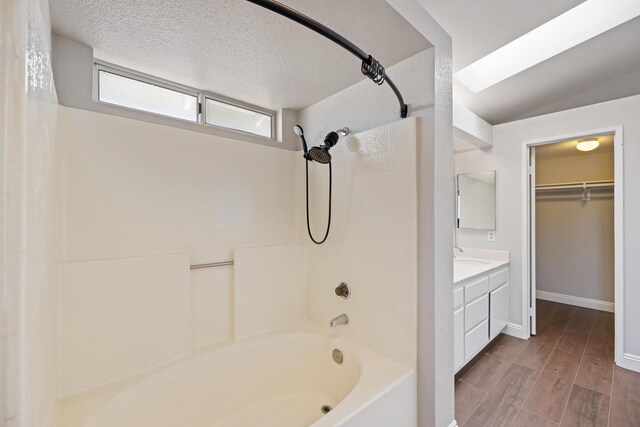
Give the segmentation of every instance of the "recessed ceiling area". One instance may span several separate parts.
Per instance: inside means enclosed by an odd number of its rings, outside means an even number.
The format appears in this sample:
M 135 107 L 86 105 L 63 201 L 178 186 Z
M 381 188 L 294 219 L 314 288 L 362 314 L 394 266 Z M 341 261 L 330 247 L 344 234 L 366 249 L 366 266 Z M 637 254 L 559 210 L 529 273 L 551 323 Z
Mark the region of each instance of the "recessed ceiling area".
M 531 66 L 487 88 L 475 93 L 454 78 L 454 99 L 490 123 L 497 124 L 640 94 L 640 26 L 640 18 L 636 17 Z M 471 2 L 463 0 L 422 0 L 422 4 L 453 38 L 454 74 L 464 68 L 585 2 L 584 0 L 561 0 L 550 2 L 517 2 L 506 0 L 485 0 L 481 2 Z M 596 0 L 609 8 L 630 8 L 628 16 L 632 16 L 637 7 L 635 0 L 625 0 L 615 4 L 601 0 Z M 598 26 L 602 16 L 593 16 L 590 21 L 580 22 L 578 26 Z M 497 69 L 498 74 L 504 70 Z
M 237 0 L 196 1 L 186 2 L 177 0 L 132 2 L 124 0 L 103 1 L 93 0 L 50 0 L 53 33 L 92 46 L 96 58 L 182 84 L 274 110 L 280 108 L 300 109 L 315 103 L 365 78 L 360 71 L 360 61 L 356 57 L 309 29 L 251 3 Z M 350 40 L 381 63 L 387 68 L 430 47 L 429 43 L 384 0 L 322 0 L 284 0 L 285 4 L 319 21 Z M 403 82 L 395 82 L 401 90 Z

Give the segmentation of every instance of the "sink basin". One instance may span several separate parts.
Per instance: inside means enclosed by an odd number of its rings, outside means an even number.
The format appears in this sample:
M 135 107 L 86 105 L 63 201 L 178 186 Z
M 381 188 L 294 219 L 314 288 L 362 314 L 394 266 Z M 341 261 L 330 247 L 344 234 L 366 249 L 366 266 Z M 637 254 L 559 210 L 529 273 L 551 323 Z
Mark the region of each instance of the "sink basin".
M 486 265 L 491 264 L 487 261 L 478 260 L 464 259 L 454 259 L 454 263 L 459 265 L 474 266 Z

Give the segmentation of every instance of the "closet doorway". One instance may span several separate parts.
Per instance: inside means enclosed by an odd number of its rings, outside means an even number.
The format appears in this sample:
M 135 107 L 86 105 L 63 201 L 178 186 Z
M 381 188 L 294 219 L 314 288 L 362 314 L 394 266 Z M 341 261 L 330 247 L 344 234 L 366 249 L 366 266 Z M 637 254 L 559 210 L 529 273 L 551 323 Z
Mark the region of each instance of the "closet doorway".
M 623 317 L 622 296 L 623 289 L 622 258 L 622 130 L 615 128 L 525 142 L 523 146 L 525 173 L 523 184 L 526 189 L 523 205 L 526 218 L 523 255 L 523 324 L 528 326 L 528 335 L 536 335 L 538 325 L 536 300 L 547 301 L 615 313 L 615 362 L 624 368 L 622 334 Z

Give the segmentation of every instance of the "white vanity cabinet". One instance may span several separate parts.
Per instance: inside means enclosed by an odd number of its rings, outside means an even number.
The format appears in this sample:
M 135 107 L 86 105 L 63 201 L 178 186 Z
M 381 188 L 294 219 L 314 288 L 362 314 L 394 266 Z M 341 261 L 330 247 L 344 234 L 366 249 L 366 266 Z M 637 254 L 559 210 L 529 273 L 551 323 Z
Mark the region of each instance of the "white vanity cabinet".
M 489 269 L 455 284 L 454 291 L 454 366 L 456 372 L 475 356 L 494 338 L 504 329 L 508 322 L 509 306 L 509 293 L 508 282 L 509 272 L 508 265 L 501 265 L 497 268 Z
M 508 324 L 509 310 L 509 289 L 508 284 L 509 272 L 509 268 L 502 268 L 489 275 L 490 285 L 489 301 L 490 305 L 490 340 L 494 339 Z

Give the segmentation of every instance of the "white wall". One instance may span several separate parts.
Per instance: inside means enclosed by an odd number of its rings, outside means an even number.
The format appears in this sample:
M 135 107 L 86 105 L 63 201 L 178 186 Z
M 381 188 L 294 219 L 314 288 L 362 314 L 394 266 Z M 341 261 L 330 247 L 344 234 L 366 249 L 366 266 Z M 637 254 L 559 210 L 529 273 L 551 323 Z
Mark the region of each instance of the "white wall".
M 300 219 L 292 209 L 294 205 L 295 163 L 296 153 L 134 120 L 60 106 L 60 138 L 64 145 L 63 162 L 63 261 L 74 261 L 176 253 L 188 253 L 193 264 L 230 260 L 233 248 L 239 247 L 282 244 L 297 241 L 298 235 L 297 223 Z
M 402 92 L 414 122 L 412 131 L 405 129 L 407 120 L 400 120 L 397 101 L 392 91 L 385 85 L 378 87 L 368 80 L 364 80 L 328 98 L 301 111 L 299 115 L 310 146 L 319 144 L 327 132 L 346 126 L 350 128 L 352 136 L 341 140 L 332 150 L 334 170 L 332 226 L 327 242 L 319 246 L 312 243 L 306 234 L 306 223 L 301 225 L 309 261 L 309 319 L 326 327 L 330 319 L 344 312 L 355 317 L 355 321 L 346 327 L 335 331 L 410 365 L 415 365 L 417 311 L 411 302 L 417 300 L 416 277 L 410 275 L 418 266 L 410 260 L 417 258 L 417 225 L 409 214 L 417 212 L 417 146 L 429 140 L 424 133 L 433 113 L 433 76 L 434 49 L 429 49 L 391 67 L 387 71 Z M 310 194 L 311 225 L 316 241 L 323 236 L 327 221 L 328 168 L 310 163 Z M 334 295 L 333 290 L 343 280 L 355 288 L 353 297 L 344 301 Z M 304 162 L 299 162 L 300 183 L 304 183 Z M 304 203 L 304 186 L 299 186 L 300 201 Z M 300 203 L 300 217 L 304 219 L 305 207 Z M 389 318 L 375 313 L 389 312 Z M 384 332 L 372 335 L 372 330 Z M 397 308 L 406 314 L 396 313 Z M 405 347 L 408 341 L 413 348 Z
M 300 111 L 299 118 L 304 129 L 308 144 L 312 146 L 322 142 L 325 135 L 330 131 L 348 126 L 354 134 L 400 120 L 398 102 L 392 90 L 385 84 L 379 87 L 367 78 L 363 80 L 319 102 Z M 387 71 L 403 94 L 405 102 L 409 105 L 409 115 L 415 117 L 433 113 L 434 49 L 427 49 L 391 67 Z
M 189 260 L 187 254 L 150 257 L 136 257 L 121 259 L 64 263 L 62 267 L 60 301 L 60 396 L 66 396 L 122 378 L 188 356 L 191 352 L 190 316 L 191 296 L 189 292 Z
M 330 234 L 325 244 L 317 245 L 305 238 L 309 269 L 307 302 L 309 319 L 325 328 L 328 333 L 346 337 L 413 367 L 416 363 L 417 267 L 416 119 L 410 118 L 344 138 L 332 151 L 333 183 L 332 221 Z M 316 239 L 322 238 L 326 226 L 328 191 L 328 166 L 310 164 L 310 219 Z M 350 317 L 350 323 L 331 330 L 328 325 L 329 320 L 345 312 Z M 335 295 L 334 288 L 343 281 L 349 284 L 353 293 L 347 300 Z
M 205 347 L 234 338 L 234 266 L 189 271 L 187 265 L 232 260 L 236 248 L 290 244 L 300 241 L 300 218 L 296 209 L 297 153 L 94 112 L 59 107 L 59 141 L 63 144 L 62 163 L 62 255 L 64 276 L 61 284 L 62 310 L 66 313 L 61 330 L 63 377 L 61 395 L 66 396 L 188 355 Z M 76 323 L 84 323 L 105 332 L 104 341 L 110 345 L 91 345 L 90 327 L 78 330 Z M 162 280 L 164 264 L 170 263 L 179 262 L 173 281 Z M 154 318 L 165 323 L 166 334 L 157 337 L 149 320 Z M 135 342 L 126 334 L 132 329 L 154 338 Z M 96 319 L 90 311 L 93 303 L 95 312 L 103 313 L 105 318 Z M 79 359 L 83 353 L 90 362 L 88 366 Z M 115 357 L 127 348 L 127 357 Z M 88 372 L 96 363 L 102 367 Z M 102 356 L 91 349 L 102 349 Z
M 416 158 L 417 194 L 417 239 L 418 279 L 417 299 L 419 306 L 417 317 L 417 349 L 419 426 L 449 425 L 454 417 L 453 360 L 453 339 L 452 291 L 453 271 L 451 255 L 453 228 L 453 155 L 450 148 L 452 135 L 450 39 L 418 3 L 412 0 L 388 2 L 437 47 L 416 55 L 387 69 L 409 104 L 409 114 L 416 118 L 417 145 Z M 311 145 L 315 145 L 328 131 L 347 126 L 358 132 L 398 120 L 397 101 L 387 86 L 377 87 L 369 81 L 363 81 L 302 111 L 300 116 Z M 325 293 L 338 283 L 323 283 Z M 314 229 L 322 230 L 321 222 L 314 222 Z M 341 314 L 338 304 L 331 313 Z M 328 311 L 321 318 L 325 322 Z
M 454 136 L 457 138 L 480 148 L 486 149 L 491 148 L 493 142 L 493 126 L 455 100 L 453 103 L 453 114 Z
M 422 0 L 386 0 L 434 46 L 433 110 L 431 114 L 425 114 L 425 122 L 419 133 L 417 170 L 418 180 L 418 406 L 418 426 L 451 426 L 454 414 L 453 353 L 453 295 L 451 291 L 453 272 L 453 260 L 451 256 L 453 245 L 451 237 L 454 232 L 452 218 L 454 210 L 454 163 L 450 143 L 453 138 L 452 117 L 452 39 L 424 8 Z
M 307 298 L 305 249 L 302 244 L 240 249 L 234 251 L 235 266 L 234 297 L 234 309 L 235 339 L 247 338 L 305 321 L 307 317 Z
M 55 137 L 56 101 L 50 65 L 50 27 L 47 1 L 3 1 L 0 10 L 0 87 L 0 185 L 2 192 L 0 203 L 0 326 L 2 330 L 2 349 L 0 356 L 2 375 L 1 387 L 0 425 L 11 427 L 49 427 L 55 425 L 55 407 L 57 386 L 56 363 L 57 302 L 59 257 L 58 222 L 58 143 Z
M 640 264 L 634 261 L 640 254 L 640 222 L 636 220 L 640 215 L 640 195 L 636 190 L 636 183 L 640 181 L 638 168 L 634 166 L 640 156 L 640 145 L 635 142 L 640 138 L 640 95 L 594 105 L 500 125 L 494 127 L 494 148 L 488 152 L 476 151 L 456 155 L 456 167 L 459 172 L 481 169 L 497 169 L 497 192 L 498 206 L 496 242 L 486 242 L 486 232 L 461 231 L 457 232 L 458 244 L 462 246 L 507 250 L 511 252 L 511 302 L 510 322 L 520 325 L 523 314 L 521 310 L 522 249 L 522 217 L 521 158 L 523 141 L 622 125 L 624 137 L 624 204 L 625 291 L 623 299 L 625 311 L 624 352 L 640 356 L 640 330 L 634 326 L 640 324 L 640 312 L 635 309 L 640 302 Z
M 555 193 L 539 193 L 536 198 L 536 290 L 612 303 L 614 299 L 614 211 L 613 188 L 605 190 L 591 190 L 591 200 L 582 202 L 582 191 Z M 614 179 L 614 156 L 612 144 L 590 152 L 580 152 L 574 149 L 571 155 L 544 154 L 545 146 L 536 148 L 536 181 L 538 185 L 556 183 Z M 547 146 L 548 151 L 554 147 Z

